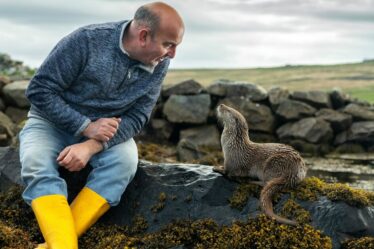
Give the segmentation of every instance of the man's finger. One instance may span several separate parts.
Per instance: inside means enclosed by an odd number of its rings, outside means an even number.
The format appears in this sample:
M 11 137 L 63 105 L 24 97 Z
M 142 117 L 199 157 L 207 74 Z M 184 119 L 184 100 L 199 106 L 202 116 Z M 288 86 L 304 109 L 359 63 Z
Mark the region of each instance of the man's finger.
M 58 157 L 57 156 L 57 161 L 61 161 L 68 153 L 70 150 L 70 149 L 71 148 L 67 147 L 61 152 L 60 153 Z

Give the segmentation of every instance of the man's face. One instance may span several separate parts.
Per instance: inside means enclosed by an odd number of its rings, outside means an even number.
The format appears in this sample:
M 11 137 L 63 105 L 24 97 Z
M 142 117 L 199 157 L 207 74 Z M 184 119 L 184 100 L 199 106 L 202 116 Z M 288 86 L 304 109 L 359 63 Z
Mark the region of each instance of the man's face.
M 177 46 L 181 43 L 183 36 L 183 30 L 182 29 L 178 30 L 165 30 L 158 32 L 152 36 L 149 32 L 144 50 L 142 61 L 145 65 L 155 66 L 166 58 L 174 58 L 176 54 L 176 50 Z

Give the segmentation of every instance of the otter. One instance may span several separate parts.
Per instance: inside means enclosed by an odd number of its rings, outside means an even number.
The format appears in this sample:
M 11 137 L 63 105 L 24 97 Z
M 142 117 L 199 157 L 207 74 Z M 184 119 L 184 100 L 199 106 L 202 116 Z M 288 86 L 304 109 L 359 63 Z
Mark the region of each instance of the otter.
M 217 108 L 217 113 L 218 121 L 223 124 L 223 131 L 221 137 L 221 143 L 224 159 L 224 166 L 216 166 L 212 169 L 216 172 L 226 175 L 230 178 L 237 177 L 248 177 L 257 179 L 249 182 L 263 186 L 260 195 L 260 203 L 262 211 L 269 217 L 273 218 L 278 222 L 285 224 L 296 226 L 297 222 L 276 215 L 273 210 L 272 198 L 274 194 L 286 187 L 294 187 L 305 178 L 307 170 L 306 166 L 300 154 L 290 146 L 284 144 L 274 143 L 255 143 L 250 140 L 248 132 L 248 124 L 242 114 L 236 110 L 221 103 Z

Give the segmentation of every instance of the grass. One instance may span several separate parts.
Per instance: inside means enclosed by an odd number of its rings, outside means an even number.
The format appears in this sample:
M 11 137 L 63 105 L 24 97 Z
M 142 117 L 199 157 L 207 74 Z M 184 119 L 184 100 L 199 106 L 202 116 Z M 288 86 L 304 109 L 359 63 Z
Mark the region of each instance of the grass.
M 187 79 L 193 79 L 206 87 L 218 79 L 226 79 L 238 81 L 245 81 L 257 84 L 263 86 L 266 90 L 274 86 L 278 86 L 286 88 L 292 91 L 300 90 L 304 91 L 311 90 L 321 90 L 328 91 L 335 88 L 339 88 L 357 98 L 374 103 L 374 62 L 370 61 L 369 62 L 346 64 L 333 65 L 289 66 L 269 68 L 237 69 L 184 69 L 170 70 L 167 75 L 165 81 L 166 85 L 180 82 Z

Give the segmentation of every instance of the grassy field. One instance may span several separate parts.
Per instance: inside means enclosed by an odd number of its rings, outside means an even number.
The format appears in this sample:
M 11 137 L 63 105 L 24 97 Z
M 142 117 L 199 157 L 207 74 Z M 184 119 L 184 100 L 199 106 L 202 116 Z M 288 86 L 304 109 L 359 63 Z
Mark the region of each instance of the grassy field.
M 354 97 L 374 103 L 374 61 L 360 63 L 332 65 L 298 66 L 289 66 L 270 68 L 236 69 L 186 69 L 170 70 L 167 75 L 165 80 L 165 84 L 173 84 L 188 79 L 193 79 L 205 86 L 207 86 L 218 79 L 226 79 L 238 81 L 245 81 L 257 84 L 269 89 L 274 86 L 280 86 L 288 89 L 292 91 L 299 90 L 305 91 L 310 90 L 321 90 L 328 91 L 334 88 L 339 88 L 348 93 Z

